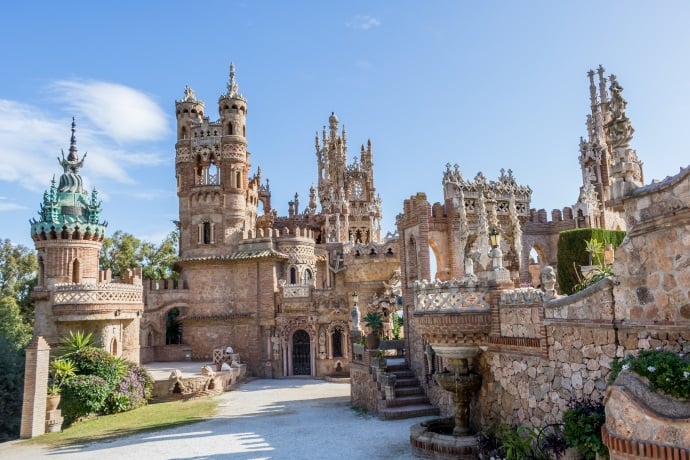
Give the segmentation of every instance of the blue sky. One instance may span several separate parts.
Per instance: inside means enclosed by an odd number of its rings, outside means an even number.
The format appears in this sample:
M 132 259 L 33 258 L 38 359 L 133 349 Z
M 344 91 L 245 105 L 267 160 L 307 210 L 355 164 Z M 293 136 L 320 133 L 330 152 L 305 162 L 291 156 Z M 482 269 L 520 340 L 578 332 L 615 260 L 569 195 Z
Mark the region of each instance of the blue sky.
M 601 64 L 623 85 L 629 116 L 636 130 L 632 144 L 644 164 L 645 182 L 675 174 L 689 164 L 690 76 L 690 1 L 353 1 L 340 2 L 224 1 L 196 3 L 172 1 L 64 2 L 14 2 L 3 8 L 0 57 L 0 236 L 31 247 L 28 219 L 34 217 L 52 176 L 62 173 L 56 157 L 68 149 L 71 117 L 76 117 L 79 154 L 89 153 L 82 174 L 89 187 L 96 187 L 104 200 L 102 217 L 109 222 L 109 235 L 119 229 L 156 243 L 173 228 L 177 213 L 174 173 L 175 103 L 188 83 L 206 104 L 206 114 L 217 119 L 217 98 L 226 88 L 230 61 L 236 63 L 238 87 L 248 101 L 247 135 L 253 171 L 260 165 L 263 177 L 270 179 L 273 206 L 284 216 L 296 191 L 304 202 L 317 175 L 313 141 L 333 110 L 347 127 L 351 159 L 369 138 L 373 141 L 376 187 L 383 200 L 383 231 L 393 230 L 404 199 L 424 191 L 432 202 L 442 200 L 441 181 L 445 163 L 458 163 L 465 177 L 471 179 L 481 170 L 489 179 L 497 179 L 501 168 L 512 169 L 518 182 L 533 188 L 532 208 L 563 208 L 576 202 L 581 179 L 577 157 L 579 137 L 586 135 L 585 118 L 589 110 L 587 71 Z

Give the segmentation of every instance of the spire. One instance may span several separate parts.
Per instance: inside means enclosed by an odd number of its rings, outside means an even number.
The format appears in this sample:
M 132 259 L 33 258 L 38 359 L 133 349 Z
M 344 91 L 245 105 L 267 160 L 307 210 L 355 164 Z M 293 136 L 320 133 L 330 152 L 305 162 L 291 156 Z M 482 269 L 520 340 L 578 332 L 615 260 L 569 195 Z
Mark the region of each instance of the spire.
M 602 65 L 599 65 L 597 71 L 599 78 L 599 91 L 600 101 L 604 106 L 608 101 L 606 86 L 606 79 L 604 75 L 605 70 Z
M 67 159 L 70 162 L 74 162 L 78 161 L 78 157 L 76 143 L 75 130 L 76 126 L 75 119 L 73 116 L 71 127 L 71 136 L 69 152 Z
M 596 87 L 594 81 L 594 71 L 590 69 L 587 73 L 590 83 L 589 90 L 590 88 L 590 101 L 593 112 L 595 109 L 597 104 L 597 100 Z
M 229 78 L 229 82 L 227 86 L 228 96 L 233 97 L 241 97 L 238 91 L 238 86 L 235 80 L 235 68 L 234 63 L 231 62 L 230 67 Z

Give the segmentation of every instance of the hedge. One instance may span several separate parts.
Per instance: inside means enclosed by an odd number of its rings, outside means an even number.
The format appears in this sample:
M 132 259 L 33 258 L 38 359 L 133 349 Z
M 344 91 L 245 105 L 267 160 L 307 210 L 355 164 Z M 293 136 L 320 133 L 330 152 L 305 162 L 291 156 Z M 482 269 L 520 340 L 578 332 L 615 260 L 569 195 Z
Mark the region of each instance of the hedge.
M 578 274 L 575 267 L 579 270 L 579 267 L 589 265 L 589 253 L 585 251 L 587 241 L 595 239 L 606 244 L 612 244 L 614 249 L 622 242 L 627 232 L 621 231 L 609 230 L 594 228 L 584 228 L 582 229 L 568 230 L 560 233 L 558 243 L 558 255 L 557 270 L 559 287 L 561 293 L 568 295 L 572 294 L 576 292 L 574 288 L 578 281 Z

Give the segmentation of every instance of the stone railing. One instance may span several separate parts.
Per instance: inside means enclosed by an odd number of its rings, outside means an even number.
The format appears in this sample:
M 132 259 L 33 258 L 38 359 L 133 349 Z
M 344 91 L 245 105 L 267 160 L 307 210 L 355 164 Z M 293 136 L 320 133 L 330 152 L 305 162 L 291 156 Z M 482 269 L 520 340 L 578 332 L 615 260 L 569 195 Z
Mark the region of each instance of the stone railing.
M 502 291 L 501 294 L 500 301 L 501 305 L 521 305 L 540 304 L 543 302 L 544 292 L 534 288 L 529 287 L 525 288 L 521 288 L 512 290 Z
M 89 304 L 141 304 L 143 301 L 143 291 L 142 286 L 137 286 L 128 284 L 116 283 L 82 284 L 64 283 L 55 285 L 54 305 Z
M 476 280 L 470 278 L 465 280 L 436 281 L 430 282 L 424 281 L 415 283 L 415 312 L 443 312 L 469 310 L 485 310 L 490 307 L 485 297 L 486 292 L 477 286 Z
M 282 288 L 282 294 L 284 298 L 298 298 L 309 297 L 310 293 L 310 285 L 283 285 Z

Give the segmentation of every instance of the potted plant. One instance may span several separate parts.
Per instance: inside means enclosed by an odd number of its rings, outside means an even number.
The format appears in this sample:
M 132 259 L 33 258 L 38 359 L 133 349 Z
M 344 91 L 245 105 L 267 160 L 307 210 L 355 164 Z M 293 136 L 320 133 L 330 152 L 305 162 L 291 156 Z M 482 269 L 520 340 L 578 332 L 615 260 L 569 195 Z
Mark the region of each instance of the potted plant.
M 380 337 L 383 327 L 383 318 L 381 314 L 377 312 L 368 312 L 363 319 L 365 326 L 369 328 L 370 331 L 365 338 L 366 344 L 367 349 L 377 349 L 380 343 Z
M 50 376 L 47 394 L 47 411 L 56 410 L 60 401 L 61 388 L 67 379 L 75 376 L 76 370 L 75 364 L 67 358 L 55 358 L 50 365 Z

